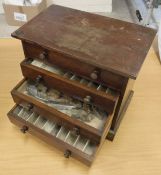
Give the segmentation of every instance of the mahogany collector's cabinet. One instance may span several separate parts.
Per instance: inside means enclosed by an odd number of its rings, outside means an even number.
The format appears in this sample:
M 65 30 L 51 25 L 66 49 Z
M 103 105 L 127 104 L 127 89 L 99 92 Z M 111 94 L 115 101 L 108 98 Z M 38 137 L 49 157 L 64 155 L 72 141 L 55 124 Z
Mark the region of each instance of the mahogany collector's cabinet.
M 12 36 L 22 41 L 25 58 L 21 63 L 22 73 L 24 77 L 11 92 L 13 99 L 16 104 L 8 114 L 10 121 L 21 128 L 20 130 L 24 133 L 28 132 L 38 137 L 46 142 L 55 146 L 59 149 L 63 151 L 65 158 L 74 157 L 88 165 L 92 163 L 97 152 L 103 143 L 105 139 L 113 140 L 122 118 L 133 95 L 132 85 L 135 80 L 154 39 L 156 32 L 152 29 L 126 22 L 76 10 L 55 5 L 53 5 L 48 8 L 16 31 L 12 33 Z

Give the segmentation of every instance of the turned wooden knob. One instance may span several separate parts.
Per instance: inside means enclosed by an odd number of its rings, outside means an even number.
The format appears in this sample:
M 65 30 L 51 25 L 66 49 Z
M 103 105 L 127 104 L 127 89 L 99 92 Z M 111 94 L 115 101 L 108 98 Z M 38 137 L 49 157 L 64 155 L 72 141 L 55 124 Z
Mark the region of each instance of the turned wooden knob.
M 21 132 L 25 134 L 26 132 L 27 130 L 28 132 L 28 127 L 24 125 L 24 127 L 23 125 L 21 129 L 20 130 Z
M 70 150 L 66 150 L 64 153 L 64 157 L 67 158 L 69 158 L 71 155 L 71 151 Z
M 47 58 L 47 52 L 43 51 L 45 52 L 40 53 L 39 57 L 42 61 L 43 60 Z
M 98 76 L 99 72 L 95 70 L 96 71 L 93 71 L 90 75 L 90 77 L 94 80 L 98 79 Z
M 79 135 L 80 133 L 80 132 L 79 128 L 75 127 L 74 127 L 72 131 L 73 134 L 75 135 Z
M 28 111 L 30 111 L 33 107 L 33 105 L 29 103 L 30 104 L 27 104 L 24 108 Z
M 39 75 L 37 76 L 35 81 L 36 85 L 39 84 L 42 79 L 43 79 L 41 75 Z
M 90 104 L 92 99 L 91 96 L 86 96 L 84 99 L 84 103 L 89 104 Z

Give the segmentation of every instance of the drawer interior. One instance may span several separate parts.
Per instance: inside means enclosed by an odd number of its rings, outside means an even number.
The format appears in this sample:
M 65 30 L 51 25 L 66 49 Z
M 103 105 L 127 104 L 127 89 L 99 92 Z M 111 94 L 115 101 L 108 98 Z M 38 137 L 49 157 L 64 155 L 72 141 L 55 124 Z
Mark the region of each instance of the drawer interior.
M 116 97 L 118 96 L 118 91 L 114 90 L 115 89 L 110 88 L 107 86 L 88 79 L 77 75 L 76 74 L 69 71 L 64 71 L 66 70 L 62 69 L 59 67 L 49 63 L 48 62 L 37 59 L 29 59 L 27 62 L 27 63 L 32 65 L 43 69 L 60 76 L 61 77 L 68 79 L 70 81 L 76 82 L 77 84 L 84 85 L 86 87 L 91 88 L 97 91 L 98 92 L 104 93 L 105 96 L 106 94 L 111 96 Z
M 98 106 L 107 112 L 107 113 L 112 114 L 117 104 L 119 97 L 119 93 L 115 90 L 101 84 L 99 84 L 95 82 L 84 78 L 70 72 L 65 71 L 55 66 L 53 66 L 45 62 L 34 59 L 26 59 L 21 63 L 21 67 L 24 78 L 25 77 L 34 81 L 39 77 L 41 76 L 46 86 L 57 89 L 61 92 L 63 92 L 68 95 L 83 101 L 88 96 L 93 103 L 94 104 Z
M 14 119 L 19 120 L 26 126 L 29 127 L 29 132 L 30 130 L 30 128 L 33 127 L 36 129 L 38 128 L 39 129 L 43 132 L 41 133 L 46 133 L 49 135 L 45 135 L 52 137 L 49 139 L 56 139 L 57 143 L 61 143 L 65 148 L 63 149 L 70 149 L 71 152 L 77 152 L 75 153 L 80 155 L 78 156 L 82 156 L 85 158 L 87 157 L 82 155 L 84 155 L 84 154 L 92 158 L 87 160 L 89 161 L 93 160 L 93 158 L 97 150 L 98 146 L 98 145 L 87 138 L 83 136 L 73 134 L 72 131 L 66 128 L 53 121 L 46 118 L 46 117 L 31 110 L 29 110 L 23 105 L 25 104 L 18 104 L 8 113 L 10 114 L 8 114 L 11 120 L 14 118 Z M 82 152 L 83 154 L 79 153 Z
M 69 117 L 76 119 L 100 131 L 103 131 L 108 117 L 108 113 L 97 107 L 92 104 L 85 104 L 77 99 L 74 99 L 74 98 L 61 93 L 55 89 L 51 88 L 47 88 L 43 83 L 37 83 L 33 81 L 29 80 L 25 80 L 17 89 L 17 93 L 18 92 L 27 96 L 29 96 L 47 105 L 68 116 Z

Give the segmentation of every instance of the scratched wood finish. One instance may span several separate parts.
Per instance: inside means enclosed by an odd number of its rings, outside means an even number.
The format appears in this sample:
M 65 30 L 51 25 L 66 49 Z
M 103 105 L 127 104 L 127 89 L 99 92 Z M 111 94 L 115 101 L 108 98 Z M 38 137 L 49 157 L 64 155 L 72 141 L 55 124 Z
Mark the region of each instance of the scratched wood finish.
M 155 35 L 156 31 L 142 26 L 122 21 L 80 11 L 55 5 L 51 5 L 48 9 L 41 13 L 36 17 L 12 34 L 12 36 L 24 41 L 28 41 L 31 43 L 37 44 L 41 46 L 45 49 L 52 49 L 56 51 L 72 58 L 88 64 L 96 66 L 101 69 L 110 70 L 110 71 L 127 77 L 136 78 L 143 62 L 148 52 Z

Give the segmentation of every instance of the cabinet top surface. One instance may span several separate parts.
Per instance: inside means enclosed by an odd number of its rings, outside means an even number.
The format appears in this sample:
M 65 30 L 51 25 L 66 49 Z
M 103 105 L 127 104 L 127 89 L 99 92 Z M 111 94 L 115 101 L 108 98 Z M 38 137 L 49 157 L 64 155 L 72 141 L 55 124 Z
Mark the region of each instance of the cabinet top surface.
M 16 31 L 12 33 L 12 36 L 16 38 L 43 46 L 44 48 L 48 48 L 60 52 L 73 58 L 78 59 L 86 63 L 91 64 L 99 68 L 111 71 L 118 74 L 135 79 L 147 54 L 149 50 L 156 33 L 155 30 L 134 24 L 110 18 L 84 12 L 68 8 L 55 5 L 52 5 L 47 9 L 34 18 Z

